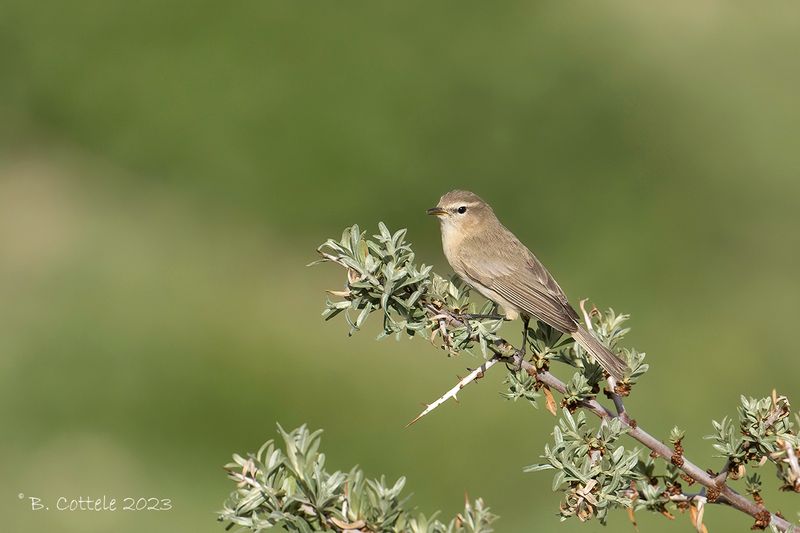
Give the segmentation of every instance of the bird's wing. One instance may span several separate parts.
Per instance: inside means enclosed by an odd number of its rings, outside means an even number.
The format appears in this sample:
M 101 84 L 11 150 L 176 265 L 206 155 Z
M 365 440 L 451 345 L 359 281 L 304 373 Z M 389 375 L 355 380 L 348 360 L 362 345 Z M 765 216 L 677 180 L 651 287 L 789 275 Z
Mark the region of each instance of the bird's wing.
M 500 258 L 491 262 L 483 262 L 479 271 L 473 268 L 465 268 L 466 273 L 472 278 L 489 288 L 528 314 L 563 332 L 569 333 L 576 330 L 579 317 L 568 301 L 563 291 L 547 270 L 532 253 L 528 252 L 529 256 L 523 261 L 504 261 Z

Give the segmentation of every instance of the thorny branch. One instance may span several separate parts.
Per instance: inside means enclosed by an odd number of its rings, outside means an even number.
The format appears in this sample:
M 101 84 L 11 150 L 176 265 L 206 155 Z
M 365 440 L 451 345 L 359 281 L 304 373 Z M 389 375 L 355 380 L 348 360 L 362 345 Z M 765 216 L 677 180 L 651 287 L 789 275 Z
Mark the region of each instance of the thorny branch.
M 640 509 L 658 512 L 672 519 L 667 504 L 690 510 L 692 523 L 700 533 L 704 532 L 703 515 L 707 502 L 728 505 L 755 518 L 753 529 L 795 530 L 794 526 L 779 514 L 767 511 L 762 500 L 760 477 L 755 473 L 746 479 L 748 498 L 729 487 L 728 481 L 742 478 L 747 463 L 773 461 L 786 490 L 800 491 L 800 440 L 792 425 L 788 400 L 774 393 L 770 399 L 741 398 L 738 427 L 728 418 L 715 422 L 714 447 L 727 460 L 719 475 L 702 469 L 683 456 L 682 433 L 677 426 L 670 435 L 671 448 L 642 429 L 626 410 L 623 399 L 648 368 L 644 353 L 622 347 L 619 353 L 626 359 L 631 371 L 620 381 L 609 378 L 593 360 L 551 328 L 543 324 L 528 329 L 525 341 L 536 349 L 528 362 L 513 345 L 497 334 L 501 323 L 489 302 L 478 315 L 473 314 L 468 290 L 459 279 L 450 281 L 431 272 L 431 266 L 417 265 L 403 229 L 392 234 L 382 223 L 371 241 L 356 225 L 345 230 L 340 241 L 330 239 L 318 249 L 324 261 L 336 262 L 347 270 L 346 290 L 328 292 L 342 301 L 327 301 L 323 316 L 326 320 L 343 313 L 353 335 L 374 310 L 383 316 L 383 329 L 377 338 L 421 335 L 433 343 L 440 336 L 442 348 L 451 356 L 479 345 L 484 362 L 422 411 L 409 425 L 423 418 L 501 362 L 520 370 L 508 372 L 509 392 L 502 395 L 512 400 L 523 398 L 534 404 L 539 391 L 546 396 L 548 411 L 557 414 L 553 391 L 562 395 L 563 416 L 554 430 L 554 445 L 544 447 L 547 463 L 528 466 L 525 471 L 556 470 L 553 487 L 564 491 L 560 518 L 599 519 L 604 523 L 609 508 L 624 507 L 635 524 L 633 512 Z M 583 300 L 580 306 L 587 327 L 612 349 L 628 330 L 621 325 L 628 317 L 610 312 L 587 311 Z M 638 452 L 613 443 L 625 433 L 651 451 L 649 457 L 641 458 Z M 556 360 L 577 369 L 571 380 L 563 381 L 549 372 L 549 365 Z M 608 384 L 603 393 L 613 402 L 613 411 L 596 400 L 603 380 Z M 704 487 L 697 494 L 685 494 L 679 480 Z M 601 419 L 599 430 L 588 427 L 584 410 Z M 655 473 L 653 459 L 660 457 L 666 461 L 666 475 Z

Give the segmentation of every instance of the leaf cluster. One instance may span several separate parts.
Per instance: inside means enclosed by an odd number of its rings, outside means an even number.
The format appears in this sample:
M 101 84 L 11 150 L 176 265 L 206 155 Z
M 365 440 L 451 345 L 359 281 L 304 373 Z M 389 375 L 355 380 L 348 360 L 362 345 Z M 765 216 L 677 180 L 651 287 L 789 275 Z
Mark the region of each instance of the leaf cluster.
M 382 316 L 382 329 L 378 338 L 393 335 L 399 340 L 404 333 L 410 337 L 419 335 L 432 341 L 438 336 L 444 349 L 453 355 L 463 350 L 469 350 L 477 341 L 484 356 L 489 357 L 491 343 L 497 340 L 496 333 L 502 323 L 502 319 L 476 319 L 469 315 L 495 315 L 494 305 L 487 301 L 477 313 L 471 300 L 469 287 L 458 278 L 448 279 L 432 273 L 430 266 L 415 264 L 415 255 L 406 239 L 406 229 L 401 229 L 393 233 L 381 222 L 378 233 L 369 238 L 357 225 L 346 228 L 340 240 L 329 239 L 317 249 L 324 259 L 311 264 L 322 262 L 334 262 L 348 269 L 344 290 L 327 292 L 340 300 L 328 299 L 322 314 L 326 321 L 342 313 L 350 328 L 351 335 L 360 330 L 371 312 L 379 312 Z
M 782 489 L 800 492 L 800 471 L 793 466 L 789 456 L 800 456 L 800 439 L 797 435 L 796 425 L 791 416 L 791 408 L 787 398 L 774 392 L 771 396 L 758 399 L 741 396 L 740 405 L 737 410 L 738 421 L 725 417 L 720 421 L 711 421 L 715 432 L 705 438 L 713 441 L 713 448 L 728 461 L 728 470 L 740 477 L 748 463 L 758 468 L 770 460 L 777 468 L 777 476 L 783 482 Z M 751 483 L 760 485 L 760 478 L 749 478 Z
M 630 487 L 640 476 L 636 469 L 639 459 L 637 450 L 627 450 L 615 442 L 626 432 L 619 418 L 604 422 L 596 429 L 589 425 L 584 412 L 580 411 L 574 416 L 566 409 L 553 431 L 554 445 L 546 445 L 543 457 L 547 462 L 529 466 L 524 471 L 531 472 L 550 469 L 556 470 L 553 481 L 553 490 L 564 492 L 564 498 L 559 509 L 562 520 L 574 516 L 583 521 L 596 518 L 605 524 L 608 511 L 614 507 L 631 507 L 633 503 L 631 499 Z
M 424 533 L 491 533 L 491 523 L 496 519 L 480 498 L 473 502 L 466 502 L 464 511 L 447 523 L 440 522 L 435 515 L 427 517 L 406 507 L 407 498 L 401 494 L 405 485 L 405 477 L 388 484 L 385 479 L 367 479 L 359 468 L 355 467 L 348 472 L 330 472 L 325 469 L 325 455 L 319 451 L 321 430 L 311 432 L 304 426 L 288 432 L 277 426 L 283 443 L 282 449 L 271 439 L 254 454 L 243 456 L 234 453 L 233 461 L 225 466 L 229 478 L 236 482 L 236 489 L 231 493 L 218 517 L 219 521 L 227 523 L 227 529 L 258 531 L 274 528 L 297 532 L 329 531 L 338 532 L 342 531 Z

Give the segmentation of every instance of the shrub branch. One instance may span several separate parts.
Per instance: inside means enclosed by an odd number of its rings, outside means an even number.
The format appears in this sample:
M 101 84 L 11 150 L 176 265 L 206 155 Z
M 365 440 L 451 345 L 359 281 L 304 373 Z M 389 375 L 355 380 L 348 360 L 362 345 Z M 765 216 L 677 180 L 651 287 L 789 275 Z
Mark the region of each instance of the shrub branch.
M 406 425 L 406 428 L 428 414 L 451 398 L 455 398 L 457 393 L 467 385 L 480 378 L 498 362 L 505 362 L 519 366 L 538 382 L 563 395 L 567 393 L 567 385 L 547 370 L 537 370 L 535 366 L 521 358 L 512 344 L 501 337 L 495 340 L 496 347 L 504 353 L 513 354 L 508 356 L 497 353 L 467 376 L 459 381 L 455 386 L 427 406 L 419 415 Z M 720 492 L 714 503 L 726 504 L 753 517 L 759 525 L 773 525 L 780 531 L 788 531 L 794 526 L 783 518 L 772 513 L 765 514 L 765 509 L 727 486 L 725 477 L 713 477 L 682 455 L 682 463 L 676 466 L 694 481 L 709 489 Z M 671 464 L 675 455 L 673 450 L 643 429 L 640 425 L 628 416 L 622 400 L 618 394 L 611 392 L 617 413 L 611 411 L 595 399 L 582 401 L 579 406 L 606 421 L 618 418 L 627 429 L 628 435 L 648 448 L 652 453 Z M 446 315 L 449 320 L 463 326 L 463 322 L 447 310 L 432 306 L 427 310 L 434 316 Z M 786 447 L 790 454 L 790 464 L 797 465 L 797 459 L 791 446 Z M 704 495 L 682 495 L 685 501 L 692 501 Z M 608 376 L 608 381 L 613 390 L 613 377 Z M 584 310 L 585 319 L 591 324 L 587 314 Z M 771 519 L 764 523 L 765 516 Z M 583 310 L 585 300 L 580 303 Z
M 713 424 L 716 433 L 707 437 L 727 461 L 719 474 L 710 473 L 683 456 L 683 432 L 676 427 L 669 436 L 672 448 L 643 429 L 628 413 L 623 400 L 648 369 L 644 353 L 618 346 L 628 330 L 623 324 L 629 317 L 612 312 L 587 311 L 584 299 L 580 306 L 587 328 L 625 360 L 630 368 L 622 380 L 613 380 L 581 347 L 543 323 L 528 329 L 525 341 L 532 349 L 531 360 L 524 360 L 515 346 L 497 333 L 503 323 L 490 301 L 477 311 L 469 296 L 469 288 L 456 278 L 448 280 L 431 272 L 431 266 L 417 265 L 403 230 L 393 233 L 380 223 L 379 232 L 370 239 L 356 226 L 346 229 L 340 241 L 329 240 L 318 249 L 325 262 L 333 262 L 348 269 L 345 290 L 329 292 L 342 300 L 328 301 L 323 315 L 327 320 L 343 312 L 353 335 L 374 310 L 383 314 L 383 327 L 379 337 L 423 336 L 453 356 L 479 348 L 484 362 L 423 410 L 409 425 L 425 417 L 498 364 L 506 362 L 508 391 L 502 395 L 512 400 L 524 399 L 534 405 L 543 390 L 551 413 L 557 414 L 552 391 L 561 395 L 562 416 L 553 431 L 554 443 L 545 446 L 544 463 L 528 466 L 525 471 L 556 470 L 552 488 L 564 492 L 560 518 L 599 519 L 605 524 L 609 508 L 625 507 L 634 522 L 633 510 L 649 510 L 672 518 L 671 509 L 690 510 L 690 520 L 698 531 L 705 531 L 703 519 L 706 503 L 726 504 L 756 519 L 752 529 L 793 530 L 795 526 L 781 516 L 767 510 L 760 495 L 760 478 L 757 473 L 747 477 L 748 498 L 730 486 L 730 481 L 742 478 L 747 465 L 761 466 L 772 461 L 785 490 L 800 492 L 800 442 L 792 424 L 788 400 L 776 394 L 760 400 L 742 397 L 737 426 L 727 418 Z M 574 370 L 572 378 L 565 382 L 550 372 L 550 365 L 561 362 Z M 624 433 L 645 447 L 648 453 L 627 449 L 617 442 Z M 613 402 L 613 411 L 596 399 L 604 381 L 604 394 Z M 686 493 L 680 481 L 703 486 L 699 493 Z M 585 410 L 601 419 L 598 428 L 589 427 Z M 665 461 L 663 474 L 656 470 L 655 457 Z

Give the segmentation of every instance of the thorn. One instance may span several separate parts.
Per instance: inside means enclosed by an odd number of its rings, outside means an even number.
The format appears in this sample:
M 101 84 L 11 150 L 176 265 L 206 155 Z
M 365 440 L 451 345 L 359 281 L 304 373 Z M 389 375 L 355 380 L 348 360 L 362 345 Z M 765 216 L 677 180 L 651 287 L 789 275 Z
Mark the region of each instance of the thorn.
M 403 429 L 406 429 L 418 421 L 424 415 L 420 414 L 408 423 L 405 425 Z
M 635 518 L 634 511 L 632 507 L 629 507 L 627 510 L 628 517 L 634 529 L 637 533 L 639 533 L 639 530 L 637 522 Z

